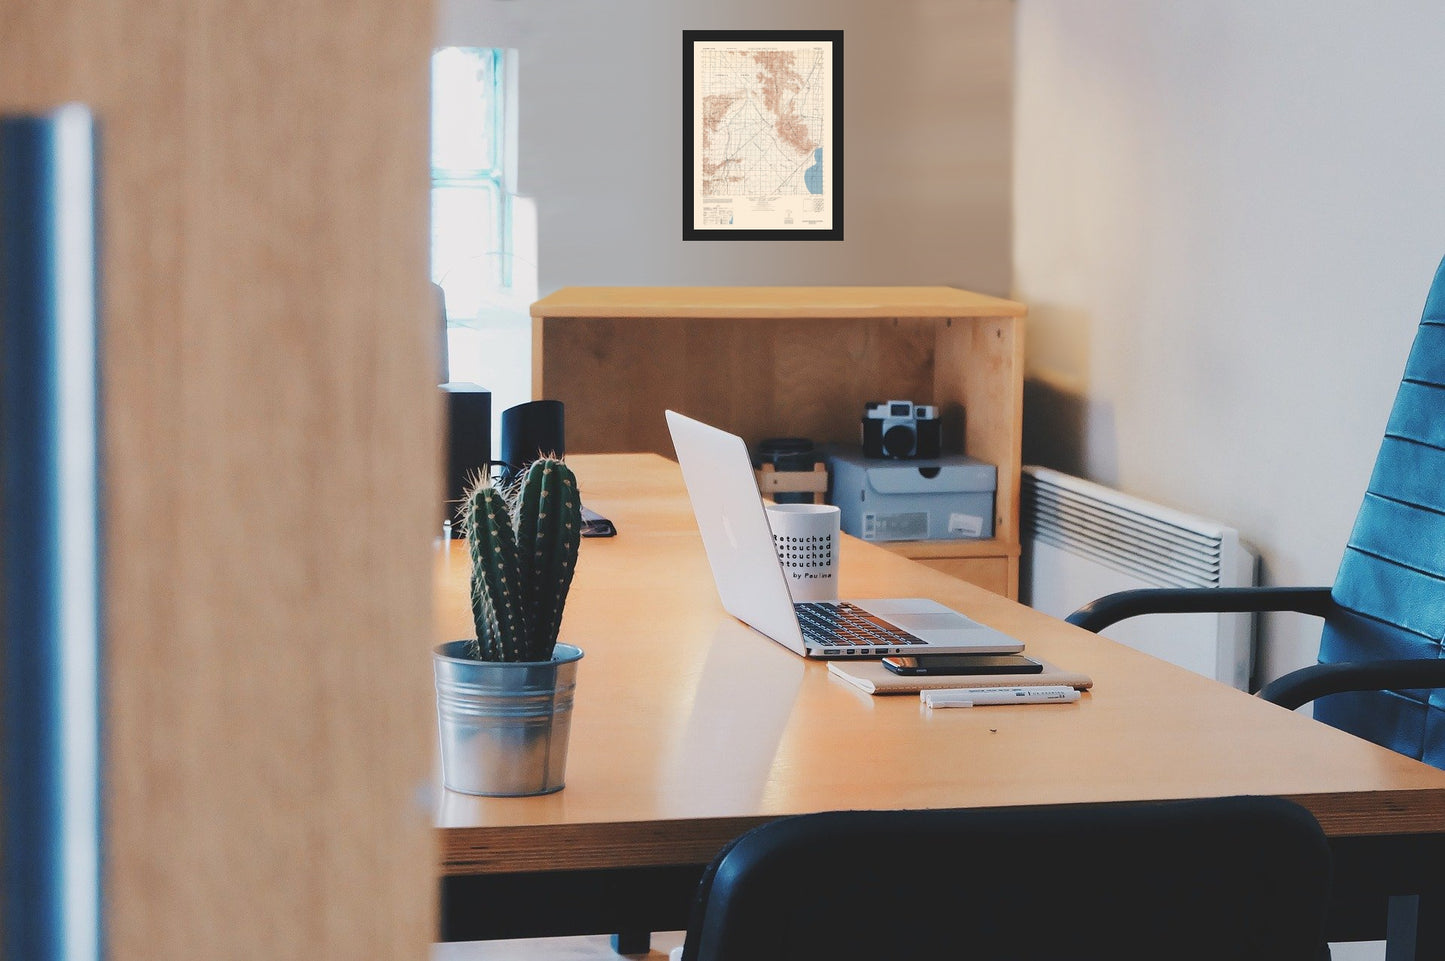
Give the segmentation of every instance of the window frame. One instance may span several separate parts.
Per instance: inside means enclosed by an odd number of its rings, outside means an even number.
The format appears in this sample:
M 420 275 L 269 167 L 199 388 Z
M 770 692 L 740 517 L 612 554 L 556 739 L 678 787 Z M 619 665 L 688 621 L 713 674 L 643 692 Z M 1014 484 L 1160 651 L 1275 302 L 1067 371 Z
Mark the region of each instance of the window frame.
M 513 287 L 513 222 L 512 195 L 508 188 L 507 160 L 510 148 L 507 109 L 509 63 L 506 48 L 454 46 L 437 48 L 433 53 L 433 83 L 435 87 L 435 57 L 448 50 L 465 50 L 488 62 L 490 82 L 488 113 L 490 117 L 489 153 L 485 167 L 440 167 L 429 157 L 432 196 L 438 189 L 479 189 L 489 193 L 494 216 L 489 254 L 497 255 L 496 283 L 501 290 Z M 447 326 L 456 326 L 449 308 Z M 433 221 L 432 250 L 436 248 L 435 225 Z M 433 281 L 441 285 L 441 277 L 433 276 Z

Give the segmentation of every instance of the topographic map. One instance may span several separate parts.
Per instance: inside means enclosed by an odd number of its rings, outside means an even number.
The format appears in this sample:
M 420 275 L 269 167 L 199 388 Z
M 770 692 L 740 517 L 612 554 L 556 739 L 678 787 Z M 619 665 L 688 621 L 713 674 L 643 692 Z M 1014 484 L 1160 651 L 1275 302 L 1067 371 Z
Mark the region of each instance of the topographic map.
M 696 91 L 700 108 L 701 127 L 698 188 L 703 197 L 769 197 L 825 194 L 825 142 L 830 85 L 827 53 L 822 47 L 794 47 L 786 48 L 753 47 L 744 49 L 709 48 L 699 51 Z

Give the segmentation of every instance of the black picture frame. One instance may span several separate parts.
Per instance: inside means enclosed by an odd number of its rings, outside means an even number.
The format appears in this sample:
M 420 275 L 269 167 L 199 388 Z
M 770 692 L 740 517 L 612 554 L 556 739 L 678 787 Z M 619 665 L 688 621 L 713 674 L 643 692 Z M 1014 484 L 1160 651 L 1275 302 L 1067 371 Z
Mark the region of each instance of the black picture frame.
M 684 241 L 843 241 L 843 30 L 779 30 L 739 31 L 689 30 L 683 32 L 683 235 Z M 732 125 L 748 136 L 733 155 L 704 170 L 721 148 L 707 144 L 712 131 Z M 759 62 L 758 82 L 728 61 L 749 56 Z M 777 54 L 780 59 L 770 68 L 758 54 Z M 717 174 L 723 164 L 737 164 L 729 178 Z M 749 109 L 757 117 L 752 122 L 739 115 Z M 720 179 L 737 181 L 719 190 Z M 786 193 L 790 185 L 800 188 L 797 193 Z

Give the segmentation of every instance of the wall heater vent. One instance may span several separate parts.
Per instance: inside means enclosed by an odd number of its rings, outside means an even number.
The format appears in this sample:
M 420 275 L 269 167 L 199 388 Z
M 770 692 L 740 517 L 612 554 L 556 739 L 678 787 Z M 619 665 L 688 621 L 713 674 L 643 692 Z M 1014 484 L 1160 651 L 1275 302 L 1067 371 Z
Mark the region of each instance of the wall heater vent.
M 1061 618 L 1093 599 L 1117 591 L 1151 587 L 1244 587 L 1255 583 L 1257 559 L 1232 528 L 1163 507 L 1051 469 L 1029 466 L 1023 468 L 1021 599 L 1034 608 Z M 1249 689 L 1255 617 L 1247 614 L 1168 614 L 1133 618 L 1103 631 L 1105 635 L 1140 650 L 1245 690 Z

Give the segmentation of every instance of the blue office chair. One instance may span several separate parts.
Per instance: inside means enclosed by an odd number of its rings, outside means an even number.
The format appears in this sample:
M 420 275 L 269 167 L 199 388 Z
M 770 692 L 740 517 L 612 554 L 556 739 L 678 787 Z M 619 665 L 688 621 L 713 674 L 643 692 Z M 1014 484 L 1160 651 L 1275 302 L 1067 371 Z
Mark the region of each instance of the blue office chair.
M 1297 588 L 1157 589 L 1122 592 L 1097 600 L 1069 616 L 1068 621 L 1096 632 L 1122 619 L 1148 613 L 1296 611 L 1324 618 L 1319 663 L 1281 677 L 1261 690 L 1261 697 L 1292 709 L 1315 700 L 1315 718 L 1437 767 L 1445 768 L 1445 552 L 1445 264 L 1437 270 L 1367 491 L 1333 587 Z
M 1313 961 L 1322 956 L 1332 857 L 1322 831 L 1308 811 L 1282 799 L 1253 797 L 1148 804 L 966 810 L 836 812 L 784 818 L 755 829 L 727 846 L 707 869 L 698 890 L 683 949 L 682 961 L 857 961 L 885 959 L 959 959 L 963 961 L 1156 961 L 1162 957 L 1180 961 Z

